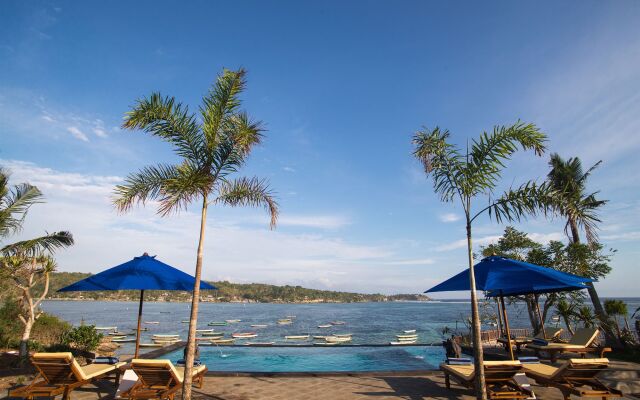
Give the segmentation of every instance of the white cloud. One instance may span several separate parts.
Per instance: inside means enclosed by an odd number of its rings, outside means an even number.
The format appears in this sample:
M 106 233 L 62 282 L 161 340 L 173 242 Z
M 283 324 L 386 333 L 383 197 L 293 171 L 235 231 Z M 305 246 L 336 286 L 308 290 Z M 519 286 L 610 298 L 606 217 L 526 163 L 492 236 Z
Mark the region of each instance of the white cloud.
M 462 218 L 458 215 L 453 213 L 447 213 L 439 215 L 439 218 L 442 222 L 449 223 L 458 221 Z
M 83 141 L 88 142 L 89 140 L 88 138 L 78 127 L 74 126 L 70 126 L 66 128 L 69 133 L 70 133 L 76 138 Z
M 349 219 L 341 216 L 323 215 L 288 215 L 284 214 L 279 217 L 278 222 L 279 226 L 286 226 L 307 227 L 325 229 L 337 229 L 345 226 L 351 223 Z
M 640 240 L 640 231 L 629 231 L 631 232 L 627 232 L 616 234 L 600 235 L 600 239 L 604 240 L 613 241 L 636 241 Z
M 547 243 L 552 240 L 561 240 L 565 237 L 563 234 L 558 232 L 548 233 L 537 233 L 527 233 L 528 237 L 533 240 L 540 243 Z M 460 239 L 452 242 L 437 246 L 435 251 L 443 252 L 466 248 L 467 244 L 467 239 Z M 486 246 L 490 244 L 495 243 L 503 236 L 499 235 L 487 235 L 489 236 L 477 237 L 473 237 L 472 241 L 475 250 L 478 246 Z
M 293 168 L 288 166 L 282 167 L 283 171 L 293 173 L 297 171 Z
M 146 251 L 157 256 L 162 260 L 192 274 L 198 235 L 199 213 L 188 211 L 166 218 L 157 217 L 152 203 L 145 208 L 137 208 L 125 215 L 117 215 L 111 203 L 112 187 L 123 179 L 117 176 L 103 176 L 63 172 L 22 161 L 0 159 L 0 164 L 12 171 L 11 183 L 29 182 L 38 186 L 46 196 L 46 203 L 33 206 L 27 219 L 23 233 L 11 240 L 31 237 L 47 231 L 70 230 L 74 235 L 77 244 L 70 248 L 57 253 L 57 258 L 62 271 L 98 272 Z M 253 226 L 219 223 L 225 212 L 223 208 L 212 208 L 207 226 L 203 276 L 207 279 L 226 279 L 238 282 L 265 282 L 277 284 L 298 284 L 313 287 L 352 291 L 413 292 L 424 290 L 429 284 L 414 266 L 433 263 L 431 259 L 411 259 L 398 257 L 392 247 L 360 244 L 332 235 L 287 232 L 283 230 L 270 231 L 265 224 Z M 344 218 L 328 216 L 293 216 L 284 218 L 281 223 L 310 228 L 341 227 L 349 221 Z

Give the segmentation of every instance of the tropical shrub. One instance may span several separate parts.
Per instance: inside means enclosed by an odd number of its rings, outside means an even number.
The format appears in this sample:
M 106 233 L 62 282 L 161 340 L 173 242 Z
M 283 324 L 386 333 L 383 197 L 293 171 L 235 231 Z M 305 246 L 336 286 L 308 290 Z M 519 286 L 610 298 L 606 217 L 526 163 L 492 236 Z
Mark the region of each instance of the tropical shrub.
M 62 343 L 74 349 L 82 351 L 93 351 L 98 347 L 103 336 L 102 334 L 98 333 L 94 325 L 82 325 L 69 330 L 63 337 Z

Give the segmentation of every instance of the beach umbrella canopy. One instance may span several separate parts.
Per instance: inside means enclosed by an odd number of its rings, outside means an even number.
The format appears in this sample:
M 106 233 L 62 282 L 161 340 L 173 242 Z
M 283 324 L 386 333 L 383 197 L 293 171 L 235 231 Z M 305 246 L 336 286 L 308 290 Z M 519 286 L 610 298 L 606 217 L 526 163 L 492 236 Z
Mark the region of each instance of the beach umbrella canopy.
M 486 291 L 488 297 L 503 296 L 512 296 L 525 294 L 546 293 L 571 290 L 577 290 L 587 288 L 584 283 L 594 281 L 592 279 L 563 272 L 557 270 L 499 256 L 490 256 L 475 265 L 474 270 L 477 289 Z M 429 289 L 425 293 L 449 291 L 459 291 L 470 290 L 469 275 L 469 269 L 466 269 L 453 277 Z
M 583 277 L 520 261 L 498 256 L 489 256 L 474 266 L 474 271 L 477 289 L 486 291 L 488 297 L 500 297 L 505 325 L 509 351 L 512 359 L 514 359 L 511 342 L 508 320 L 504 303 L 504 296 L 508 296 L 578 290 L 587 288 L 586 282 L 593 282 L 593 279 Z M 469 268 L 424 292 L 427 293 L 449 291 L 459 291 L 470 290 L 469 275 Z
M 181 271 L 158 260 L 154 257 L 145 253 L 142 255 L 124 263 L 106 270 L 58 290 L 58 292 L 83 291 L 105 291 L 128 290 L 141 290 L 140 299 L 136 340 L 135 357 L 138 357 L 142 307 L 145 290 L 167 290 L 192 291 L 196 281 L 194 277 Z M 201 280 L 200 285 L 201 290 L 213 290 L 217 288 Z

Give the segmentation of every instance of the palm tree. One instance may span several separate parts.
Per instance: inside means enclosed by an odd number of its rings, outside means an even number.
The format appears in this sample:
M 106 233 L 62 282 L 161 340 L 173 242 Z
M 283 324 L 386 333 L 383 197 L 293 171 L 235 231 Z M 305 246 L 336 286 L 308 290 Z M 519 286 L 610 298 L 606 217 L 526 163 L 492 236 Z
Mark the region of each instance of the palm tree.
M 554 207 L 559 214 L 567 219 L 565 226 L 565 232 L 573 243 L 580 243 L 579 228 L 583 228 L 588 243 L 595 244 L 598 237 L 597 233 L 598 225 L 601 221 L 598 215 L 598 210 L 607 203 L 607 200 L 598 200 L 596 196 L 598 192 L 586 193 L 586 182 L 591 173 L 601 164 L 601 160 L 584 172 L 580 158 L 574 157 L 565 160 L 556 153 L 550 156 L 549 164 L 551 169 L 547 176 L 547 181 L 558 194 L 555 198 Z M 609 319 L 593 283 L 587 282 L 588 291 L 596 314 L 600 320 L 609 339 L 614 339 L 613 333 L 609 327 Z
M 597 324 L 597 319 L 592 310 L 590 306 L 584 305 L 577 309 L 575 315 L 583 324 L 584 328 L 594 328 Z
M 627 305 L 623 300 L 619 300 L 609 299 L 611 300 L 606 300 L 604 304 L 607 314 L 612 317 L 619 338 L 622 339 L 622 332 L 618 320 L 619 317 L 623 317 L 625 324 L 626 329 L 630 332 L 630 329 L 627 316 L 628 316 L 628 310 Z
M 20 311 L 19 318 L 24 326 L 19 349 L 20 358 L 24 361 L 28 354 L 28 343 L 33 325 L 41 314 L 37 309 L 48 293 L 49 285 L 49 275 L 55 268 L 56 264 L 50 255 L 60 248 L 71 246 L 74 242 L 71 233 L 64 231 L 56 232 L 39 237 L 5 245 L 2 240 L 20 231 L 24 220 L 29 210 L 33 205 L 43 202 L 43 196 L 37 187 L 25 183 L 17 185 L 11 188 L 9 184 L 9 173 L 0 168 L 0 244 L 0 278 L 10 283 L 17 288 L 20 294 Z M 32 291 L 40 279 L 44 279 L 44 290 L 35 301 Z
M 523 216 L 541 211 L 547 212 L 549 202 L 550 192 L 547 184 L 538 185 L 531 181 L 515 189 L 511 188 L 496 198 L 491 197 L 498 184 L 504 164 L 520 146 L 524 150 L 533 150 L 535 154 L 540 155 L 544 152 L 546 136 L 533 124 L 526 124 L 519 121 L 510 126 L 495 126 L 492 133 L 483 133 L 478 140 L 473 140 L 472 147 L 464 154 L 448 141 L 450 133 L 437 127 L 433 130 L 425 129 L 417 132 L 413 138 L 414 156 L 423 164 L 426 174 L 432 176 L 435 191 L 444 202 L 459 202 L 465 214 L 472 311 L 472 330 L 476 379 L 476 395 L 478 399 L 487 399 L 484 377 L 482 348 L 480 334 L 480 323 L 476 290 L 472 241 L 472 224 L 478 217 L 486 212 L 498 222 L 519 220 Z M 472 202 L 479 196 L 489 197 L 489 205 L 477 211 L 472 208 Z
M 252 121 L 246 113 L 240 109 L 241 103 L 239 96 L 246 86 L 245 69 L 234 71 L 224 69 L 206 96 L 199 110 L 201 122 L 188 109 L 172 97 L 164 97 L 157 93 L 141 100 L 126 115 L 123 127 L 127 129 L 140 129 L 170 143 L 182 162 L 176 165 L 161 164 L 147 167 L 127 177 L 125 183 L 116 187 L 114 204 L 120 212 L 126 212 L 136 204 L 143 204 L 152 199 L 159 201 L 158 213 L 162 216 L 185 209 L 194 201 L 201 201 L 200 233 L 196 259 L 195 282 L 192 299 L 183 390 L 182 395 L 185 400 L 191 399 L 191 379 L 194 357 L 195 339 L 207 212 L 209 205 L 248 206 L 263 206 L 271 216 L 270 226 L 274 228 L 278 214 L 278 206 L 266 182 L 257 178 L 233 178 L 230 176 L 241 168 L 253 147 L 261 141 L 263 129 L 260 122 Z
M 556 310 L 559 316 L 561 316 L 563 319 L 567 328 L 572 336 L 575 332 L 572 326 L 572 319 L 574 318 L 575 314 L 576 305 L 567 301 L 567 300 L 563 298 L 556 305 Z

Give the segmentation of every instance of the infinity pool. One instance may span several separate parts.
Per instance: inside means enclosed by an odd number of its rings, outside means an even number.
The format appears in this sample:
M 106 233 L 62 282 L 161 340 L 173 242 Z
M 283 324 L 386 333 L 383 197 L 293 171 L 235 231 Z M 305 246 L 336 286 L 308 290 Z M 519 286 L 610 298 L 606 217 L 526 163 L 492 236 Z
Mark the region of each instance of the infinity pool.
M 344 372 L 429 370 L 436 369 L 444 357 L 444 348 L 434 346 L 376 347 L 247 347 L 200 347 L 200 358 L 210 371 L 257 372 L 331 372 L 335 371 Z M 168 358 L 174 362 L 182 358 L 184 350 L 180 349 L 160 357 Z

